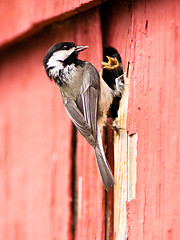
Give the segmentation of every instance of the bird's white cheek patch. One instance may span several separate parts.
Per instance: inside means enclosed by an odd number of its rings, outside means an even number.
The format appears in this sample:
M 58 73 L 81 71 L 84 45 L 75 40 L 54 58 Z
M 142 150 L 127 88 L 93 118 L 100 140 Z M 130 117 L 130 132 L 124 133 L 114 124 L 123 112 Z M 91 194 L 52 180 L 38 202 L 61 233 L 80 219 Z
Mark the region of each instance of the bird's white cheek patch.
M 63 66 L 61 62 L 62 62 L 66 59 L 75 51 L 75 48 L 76 47 L 72 48 L 68 50 L 60 50 L 55 52 L 50 58 L 47 64 L 48 66 L 48 68 L 53 67 L 57 67 L 57 65 L 60 69 L 64 68 L 60 66 Z
M 75 47 L 72 48 L 68 50 L 60 50 L 55 52 L 52 56 L 53 59 L 59 61 L 63 61 L 67 58 L 75 51 Z
M 58 67 L 60 69 L 64 68 L 63 67 L 63 63 L 57 60 L 52 57 L 51 57 L 48 62 L 47 64 L 48 68 L 54 67 Z

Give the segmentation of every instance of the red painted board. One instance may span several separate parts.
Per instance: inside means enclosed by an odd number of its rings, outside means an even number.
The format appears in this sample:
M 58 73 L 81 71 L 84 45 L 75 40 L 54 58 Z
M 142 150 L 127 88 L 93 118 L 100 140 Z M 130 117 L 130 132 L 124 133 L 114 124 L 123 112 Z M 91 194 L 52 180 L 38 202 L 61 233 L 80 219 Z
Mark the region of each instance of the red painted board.
M 0 197 L 0 239 L 4 239 L 8 240 L 13 239 L 23 240 L 28 239 L 71 239 L 71 133 L 72 125 L 64 109 L 58 88 L 48 79 L 42 66 L 42 60 L 49 46 L 56 38 L 50 36 L 50 29 L 15 47 L 8 50 L 1 54 L 0 87 L 0 186 L 1 190 Z M 69 29 L 67 37 L 74 33 Z M 66 34 L 66 29 L 61 29 L 64 34 Z
M 94 155 L 94 151 L 92 147 L 88 144 L 82 136 L 78 132 L 77 153 L 77 194 L 78 200 L 77 208 L 78 216 L 77 214 L 76 232 L 75 239 L 81 240 L 104 239 L 105 233 L 105 222 L 104 215 L 105 217 L 104 200 L 104 190 L 100 176 L 98 170 L 96 162 Z M 77 17 L 80 24 L 77 29 L 76 29 L 78 33 L 82 32 L 84 34 L 77 34 L 77 43 L 84 43 L 89 45 L 89 49 L 88 49 L 82 53 L 82 57 L 86 59 L 96 66 L 97 69 L 100 70 L 100 63 L 102 60 L 102 43 L 101 28 L 100 17 L 98 9 L 92 10 Z
M 106 240 L 114 240 L 114 235 L 115 237 L 114 230 L 114 188 L 113 186 L 106 194 L 106 208 L 105 212 L 106 216 Z M 107 158 L 113 174 L 114 176 L 114 130 L 112 130 L 108 125 L 104 131 L 104 139 L 106 152 L 106 156 Z M 108 123 L 112 125 L 112 119 L 108 119 Z
M 180 84 L 178 80 L 180 72 L 180 32 L 179 28 L 180 22 L 180 1 L 154 1 L 133 1 L 131 5 L 124 3 L 120 5 L 118 1 L 111 2 L 105 30 L 105 44 L 113 46 L 117 48 L 122 56 L 124 66 L 127 66 L 127 61 L 131 61 L 130 90 L 127 125 L 127 130 L 130 134 L 136 132 L 138 137 L 137 148 L 137 172 L 136 195 L 135 199 L 127 203 L 127 220 L 128 239 L 160 239 L 164 240 L 169 239 L 180 239 L 180 232 L 179 228 L 180 216 L 179 208 L 180 196 L 180 166 L 179 162 L 180 156 L 179 131 L 180 114 L 179 110 L 180 102 Z
M 59 1 L 55 0 L 25 0 L 27 1 L 20 0 L 16 1 L 12 0 L 6 1 L 5 0 L 0 2 L 0 46 L 6 45 L 16 40 L 23 39 L 28 36 L 35 32 L 39 31 L 42 27 L 50 23 L 57 21 L 61 21 L 70 17 L 80 12 L 84 11 L 100 4 L 104 0 L 72 0 L 74 1 L 68 0 L 63 0 Z
M 134 98 L 130 101 L 134 102 L 130 111 L 134 117 L 140 111 L 138 119 L 143 119 L 143 123 L 140 127 L 136 119 L 134 122 L 142 135 L 138 135 L 138 140 L 144 144 L 142 146 L 138 145 L 138 154 L 139 166 L 137 170 L 141 174 L 137 183 L 137 201 L 131 205 L 130 220 L 134 209 L 136 212 L 143 197 L 144 199 L 143 204 L 144 210 L 141 210 L 137 216 L 134 216 L 134 222 L 142 218 L 144 223 L 143 230 L 138 228 L 138 236 L 148 236 L 148 239 L 180 239 L 180 232 L 179 228 L 180 216 L 178 205 L 180 201 L 180 179 L 179 175 L 180 165 L 179 166 L 180 151 L 179 136 L 180 132 L 179 128 L 180 116 L 179 110 L 180 98 L 179 94 L 180 90 L 179 77 L 180 40 L 179 34 L 180 14 L 180 5 L 179 1 L 174 1 L 170 4 L 166 1 L 161 2 L 155 1 L 154 4 L 149 2 L 144 6 L 138 1 L 137 8 L 133 9 L 134 37 L 133 47 L 138 60 L 134 68 L 141 72 L 139 79 L 140 91 L 144 93 L 137 97 L 138 103 Z M 145 21 L 146 35 L 140 34 L 139 31 L 140 26 L 143 26 Z M 138 72 L 134 70 L 133 78 L 137 79 Z M 153 218 L 152 228 L 151 232 L 148 230 Z M 138 15 L 142 12 L 142 19 L 140 22 Z M 129 231 L 129 235 L 133 238 L 133 231 Z M 143 66 L 139 63 L 144 59 Z M 142 178 L 146 179 L 142 184 Z M 171 86 L 171 90 L 169 92 L 169 86 Z M 139 94 L 137 89 L 136 95 Z
M 1 53 L 0 88 L 0 185 L 1 189 L 0 198 L 0 239 L 12 240 L 41 239 L 72 239 L 72 222 L 73 218 L 71 206 L 72 202 L 72 167 L 71 163 L 72 153 L 72 124 L 64 109 L 59 91 L 56 85 L 48 79 L 42 66 L 42 60 L 48 48 L 54 43 L 60 41 L 74 41 L 80 44 L 86 44 L 90 46 L 89 50 L 81 54 L 82 59 L 86 59 L 92 62 L 99 70 L 102 52 L 101 43 L 99 11 L 93 8 L 89 13 L 85 13 L 77 17 L 70 19 L 62 24 L 55 25 L 46 29 L 33 37 Z M 89 231 L 90 236 L 97 236 L 99 239 L 104 236 L 104 192 L 95 161 L 93 152 L 84 140 L 78 135 L 78 146 L 77 161 L 78 177 L 81 166 L 84 170 L 83 174 L 90 174 L 88 178 L 84 178 L 83 193 L 83 211 L 82 216 L 84 221 L 78 220 L 77 227 L 77 236 L 82 237 L 81 233 Z M 86 160 L 84 165 L 80 162 L 81 158 L 81 153 Z M 98 228 L 94 220 L 97 216 L 98 211 Z M 81 152 L 79 147 L 81 144 L 86 151 Z M 96 32 L 96 39 L 92 34 L 93 27 Z M 87 181 L 91 179 L 93 186 Z
M 70 239 L 72 235 L 71 230 L 72 219 L 71 212 L 71 138 L 71 134 L 72 124 L 65 111 L 58 88 L 48 79 L 42 66 L 42 60 L 48 48 L 57 41 L 75 41 L 73 22 L 68 22 L 61 26 L 57 27 L 55 32 L 50 28 L 31 39 L 1 54 L 0 89 L 0 172 L 0 184 L 1 188 L 0 201 L 0 239 Z

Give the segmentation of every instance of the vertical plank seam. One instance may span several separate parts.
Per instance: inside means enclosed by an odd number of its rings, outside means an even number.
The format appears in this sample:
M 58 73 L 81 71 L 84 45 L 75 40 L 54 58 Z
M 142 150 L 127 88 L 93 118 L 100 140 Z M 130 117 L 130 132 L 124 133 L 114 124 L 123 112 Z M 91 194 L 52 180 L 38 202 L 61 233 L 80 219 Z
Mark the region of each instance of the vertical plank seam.
M 77 216 L 77 190 L 76 167 L 76 159 L 77 141 L 77 130 L 73 123 L 72 126 L 72 138 L 71 143 L 72 147 L 71 158 L 72 162 L 71 177 L 72 177 L 71 182 L 72 200 L 71 207 L 72 225 L 72 236 L 73 240 L 75 239 L 76 228 Z

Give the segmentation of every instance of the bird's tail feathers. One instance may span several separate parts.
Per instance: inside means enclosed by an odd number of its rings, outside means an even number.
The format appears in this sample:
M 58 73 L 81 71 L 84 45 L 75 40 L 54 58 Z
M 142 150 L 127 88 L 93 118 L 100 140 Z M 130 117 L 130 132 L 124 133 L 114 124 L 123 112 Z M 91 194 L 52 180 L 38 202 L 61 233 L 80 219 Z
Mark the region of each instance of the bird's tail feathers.
M 97 128 L 97 142 L 95 148 L 94 146 L 95 155 L 99 171 L 105 188 L 108 191 L 115 183 L 114 178 L 113 176 L 105 155 L 102 143 L 101 136 L 99 128 Z

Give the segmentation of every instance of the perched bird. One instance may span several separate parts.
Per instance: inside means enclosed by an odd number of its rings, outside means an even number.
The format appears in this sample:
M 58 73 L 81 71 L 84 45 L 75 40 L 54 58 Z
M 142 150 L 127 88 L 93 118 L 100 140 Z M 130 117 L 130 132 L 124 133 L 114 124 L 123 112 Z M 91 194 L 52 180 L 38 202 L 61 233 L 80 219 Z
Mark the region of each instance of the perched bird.
M 87 46 L 77 46 L 72 42 L 62 42 L 53 45 L 47 52 L 44 58 L 43 63 L 45 69 L 48 76 L 51 80 L 53 79 L 58 86 L 60 90 L 65 108 L 69 116 L 79 131 L 94 149 L 96 159 L 99 170 L 104 186 L 107 191 L 115 184 L 112 173 L 105 156 L 101 138 L 101 128 L 105 125 L 107 118 L 107 113 L 114 97 L 121 96 L 121 91 L 118 89 L 111 89 L 100 76 L 95 67 L 89 62 L 80 60 L 77 58 L 80 51 L 86 50 Z
M 116 81 L 117 77 L 120 81 L 122 85 L 121 86 L 121 90 L 123 93 L 124 87 L 124 74 L 122 62 L 121 58 L 118 52 L 115 48 L 109 46 L 103 48 L 103 59 L 102 66 L 103 66 L 102 70 L 102 74 L 101 74 L 103 79 L 108 85 L 108 86 L 114 90 L 117 88 L 116 83 Z M 108 117 L 110 117 L 114 120 L 117 116 L 117 112 L 119 108 L 119 104 L 121 97 L 122 96 L 117 96 L 113 98 L 113 101 L 109 109 L 108 114 L 107 112 Z

